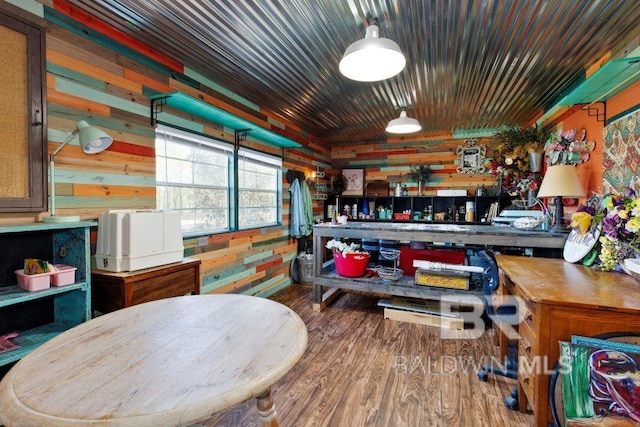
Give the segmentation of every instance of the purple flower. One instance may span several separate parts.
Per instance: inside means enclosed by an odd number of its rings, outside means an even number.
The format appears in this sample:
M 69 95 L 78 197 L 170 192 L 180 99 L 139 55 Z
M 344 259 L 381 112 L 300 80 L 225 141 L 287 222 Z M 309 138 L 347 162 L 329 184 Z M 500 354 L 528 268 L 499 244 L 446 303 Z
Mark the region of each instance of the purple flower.
M 602 224 L 602 228 L 606 236 L 612 239 L 625 239 L 633 235 L 633 234 L 625 228 L 626 221 L 618 216 L 617 211 L 614 211 L 603 218 Z
M 586 205 L 581 205 L 577 208 L 577 212 L 585 212 L 592 216 L 596 215 L 596 211 L 594 207 Z
M 632 199 L 636 198 L 636 192 L 631 188 L 627 187 L 625 191 L 625 199 Z

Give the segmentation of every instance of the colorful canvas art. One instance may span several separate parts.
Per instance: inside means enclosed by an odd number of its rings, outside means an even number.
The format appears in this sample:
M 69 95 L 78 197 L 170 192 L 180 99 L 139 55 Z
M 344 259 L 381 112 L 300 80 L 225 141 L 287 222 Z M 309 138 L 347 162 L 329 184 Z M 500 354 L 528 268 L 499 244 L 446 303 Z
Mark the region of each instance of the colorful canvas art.
M 604 127 L 603 138 L 603 185 L 605 193 L 623 188 L 630 187 L 640 195 L 640 111 L 636 111 Z
M 638 425 L 640 421 L 640 347 L 635 345 L 599 340 L 577 338 L 577 343 L 560 342 L 562 374 L 562 397 L 565 426 L 587 425 Z

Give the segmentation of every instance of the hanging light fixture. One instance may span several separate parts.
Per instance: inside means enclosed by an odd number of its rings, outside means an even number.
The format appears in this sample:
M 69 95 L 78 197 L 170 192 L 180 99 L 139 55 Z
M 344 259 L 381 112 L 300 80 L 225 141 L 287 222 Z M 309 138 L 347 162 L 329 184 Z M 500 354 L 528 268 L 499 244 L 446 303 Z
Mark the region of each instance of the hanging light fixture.
M 420 130 L 421 126 L 419 122 L 415 119 L 407 116 L 406 110 L 403 109 L 400 114 L 400 117 L 392 120 L 389 122 L 386 128 L 386 132 L 393 133 L 402 134 L 416 132 Z
M 384 80 L 394 76 L 401 72 L 405 68 L 406 60 L 397 43 L 389 39 L 384 38 L 380 38 L 377 18 L 370 18 L 368 26 L 366 30 L 365 38 L 357 41 L 350 45 L 346 50 L 339 64 L 339 69 L 342 74 L 348 78 L 356 81 L 369 82 Z

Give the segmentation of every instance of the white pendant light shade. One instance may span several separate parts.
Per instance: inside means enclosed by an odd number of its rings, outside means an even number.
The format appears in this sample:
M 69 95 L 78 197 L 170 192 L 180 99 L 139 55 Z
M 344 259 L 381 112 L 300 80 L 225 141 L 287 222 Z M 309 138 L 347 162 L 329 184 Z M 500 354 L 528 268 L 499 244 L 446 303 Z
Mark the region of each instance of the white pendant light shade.
M 389 39 L 384 38 L 380 38 L 378 25 L 371 25 L 367 26 L 365 38 L 357 41 L 350 45 L 345 52 L 339 64 L 339 69 L 342 74 L 348 78 L 356 81 L 369 82 L 384 80 L 394 76 L 401 72 L 405 68 L 406 60 L 397 43 Z
M 416 132 L 420 130 L 421 126 L 419 122 L 415 119 L 407 116 L 406 110 L 402 110 L 399 118 L 394 119 L 389 122 L 386 128 L 386 132 L 393 133 L 402 134 Z

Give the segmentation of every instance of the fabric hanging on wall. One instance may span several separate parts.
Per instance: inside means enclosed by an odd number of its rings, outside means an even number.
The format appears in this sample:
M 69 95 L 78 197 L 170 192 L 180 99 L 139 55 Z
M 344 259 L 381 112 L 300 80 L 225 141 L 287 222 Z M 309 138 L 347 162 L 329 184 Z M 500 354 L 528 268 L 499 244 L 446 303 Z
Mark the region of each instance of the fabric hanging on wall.
M 312 198 L 310 190 L 305 179 L 301 184 L 301 191 L 303 207 L 304 210 L 305 224 L 304 236 L 308 236 L 312 233 L 313 227 L 313 219 Z
M 301 188 L 299 180 L 296 178 L 291 184 L 289 190 L 291 194 L 290 201 L 291 219 L 290 217 L 291 225 L 291 236 L 298 238 L 305 235 L 306 227 L 306 220 Z
M 631 187 L 636 193 L 640 192 L 640 111 L 636 111 L 609 124 L 604 127 L 603 136 L 603 188 L 605 192 L 618 191 L 624 192 L 625 187 Z

